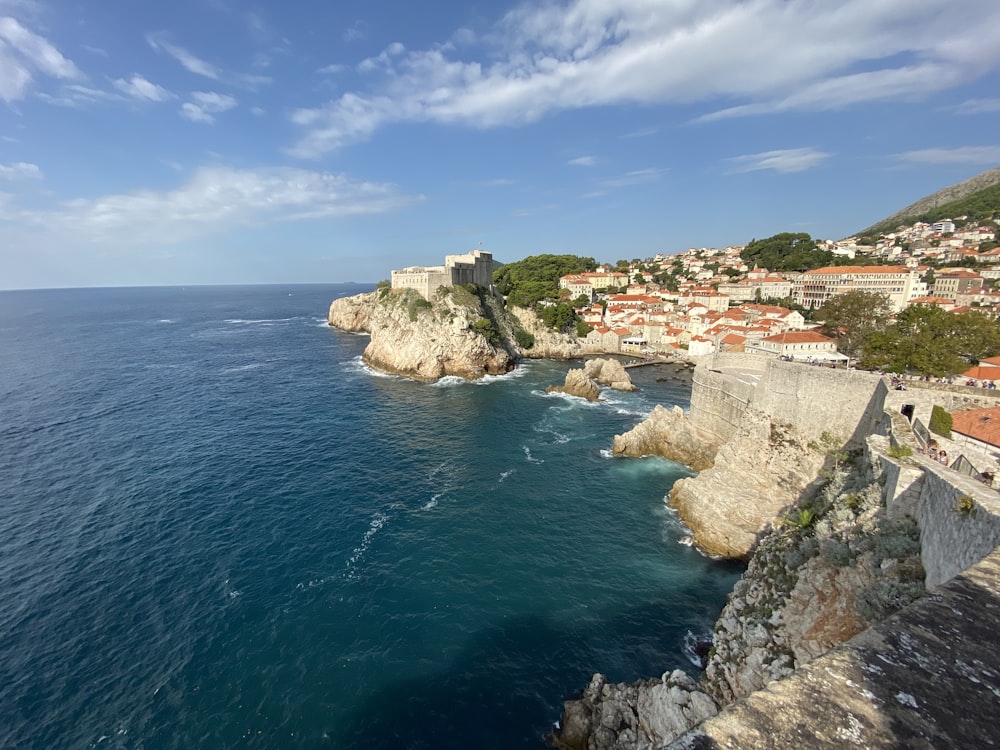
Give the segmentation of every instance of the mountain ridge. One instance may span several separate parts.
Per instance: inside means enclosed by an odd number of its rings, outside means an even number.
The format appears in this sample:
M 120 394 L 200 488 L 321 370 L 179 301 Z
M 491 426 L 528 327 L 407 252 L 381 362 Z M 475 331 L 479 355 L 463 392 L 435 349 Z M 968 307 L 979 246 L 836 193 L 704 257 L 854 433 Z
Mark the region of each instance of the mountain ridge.
M 892 231 L 902 224 L 910 223 L 925 214 L 963 200 L 1000 184 L 1000 167 L 995 167 L 966 180 L 942 189 L 911 204 L 884 219 L 857 233 L 857 236 L 862 236 Z

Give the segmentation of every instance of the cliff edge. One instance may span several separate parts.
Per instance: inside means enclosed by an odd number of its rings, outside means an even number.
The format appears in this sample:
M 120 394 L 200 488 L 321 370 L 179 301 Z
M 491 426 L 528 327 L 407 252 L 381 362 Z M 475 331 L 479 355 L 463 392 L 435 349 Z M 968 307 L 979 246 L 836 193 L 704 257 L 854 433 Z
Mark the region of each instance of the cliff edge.
M 438 288 L 429 301 L 414 290 L 382 287 L 373 292 L 335 300 L 329 308 L 328 325 L 350 332 L 370 334 L 371 340 L 363 354 L 364 361 L 374 369 L 422 381 L 433 381 L 448 375 L 472 379 L 509 372 L 521 358 L 565 358 L 579 356 L 582 352 L 578 337 L 546 329 L 531 310 L 518 309 L 516 315 L 487 289 L 469 284 Z
M 347 331 L 368 333 L 372 337 L 363 354 L 364 361 L 378 370 L 424 381 L 433 381 L 449 375 L 475 379 L 484 375 L 506 373 L 515 366 L 519 354 L 502 333 L 511 326 L 498 303 L 486 294 L 479 295 L 463 285 L 440 288 L 430 302 L 414 290 L 382 288 L 370 293 L 334 300 L 327 316 L 330 325 Z

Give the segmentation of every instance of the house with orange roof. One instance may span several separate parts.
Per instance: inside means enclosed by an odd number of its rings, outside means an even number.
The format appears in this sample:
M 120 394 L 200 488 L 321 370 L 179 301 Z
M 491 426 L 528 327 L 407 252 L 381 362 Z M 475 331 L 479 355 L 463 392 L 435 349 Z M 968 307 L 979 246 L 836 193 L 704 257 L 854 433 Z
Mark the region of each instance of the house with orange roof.
M 966 450 L 972 447 L 985 456 L 991 458 L 994 462 L 987 467 L 979 466 L 980 470 L 988 470 L 992 471 L 997 469 L 996 461 L 1000 460 L 1000 405 L 990 408 L 961 411 L 952 414 L 952 440 L 964 446 Z
M 947 298 L 957 302 L 963 297 L 976 294 L 981 291 L 984 279 L 980 274 L 964 269 L 939 270 L 935 275 L 933 287 L 935 296 Z
M 939 307 L 947 311 L 952 311 L 956 306 L 955 300 L 944 297 L 934 296 L 929 295 L 916 298 L 910 301 L 909 305 L 921 305 Z
M 804 331 L 788 331 L 763 337 L 759 342 L 751 344 L 749 339 L 745 346 L 747 352 L 807 361 L 847 361 L 848 357 L 837 352 L 835 340 L 811 330 Z
M 688 344 L 688 354 L 691 356 L 700 356 L 713 353 L 715 350 L 715 346 L 712 340 L 703 336 L 692 336 Z

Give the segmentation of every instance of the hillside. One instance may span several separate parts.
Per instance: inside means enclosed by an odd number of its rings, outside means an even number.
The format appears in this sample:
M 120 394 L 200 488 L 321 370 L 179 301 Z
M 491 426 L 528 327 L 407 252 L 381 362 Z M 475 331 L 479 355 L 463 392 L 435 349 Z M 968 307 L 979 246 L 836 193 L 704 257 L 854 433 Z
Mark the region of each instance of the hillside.
M 870 236 L 892 231 L 902 224 L 910 224 L 917 221 L 932 222 L 942 219 L 967 214 L 982 218 L 986 218 L 1000 211 L 1000 166 L 975 176 L 963 182 L 953 185 L 921 199 L 881 221 L 858 233 L 858 236 Z

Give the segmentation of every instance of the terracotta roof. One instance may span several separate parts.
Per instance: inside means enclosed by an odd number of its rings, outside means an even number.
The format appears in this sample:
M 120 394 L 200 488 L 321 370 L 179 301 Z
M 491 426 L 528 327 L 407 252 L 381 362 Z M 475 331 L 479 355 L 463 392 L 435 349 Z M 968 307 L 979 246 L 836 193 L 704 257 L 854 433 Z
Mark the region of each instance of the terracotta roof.
M 978 380 L 993 380 L 1000 379 L 1000 367 L 992 366 L 984 366 L 981 364 L 972 368 L 961 374 L 962 378 L 970 378 Z
M 835 340 L 812 331 L 787 331 L 787 332 L 776 334 L 771 336 L 765 337 L 764 341 L 773 341 L 781 343 L 831 343 Z
M 986 409 L 980 409 L 956 412 L 952 414 L 952 430 L 959 433 L 990 444 L 994 446 L 1000 447 L 1000 406 Z
M 833 266 L 809 270 L 804 273 L 808 275 L 851 274 L 894 274 L 909 273 L 911 270 L 904 266 Z
M 721 339 L 722 343 L 733 345 L 737 344 L 741 344 L 746 341 L 746 337 L 733 333 L 729 333 Z

